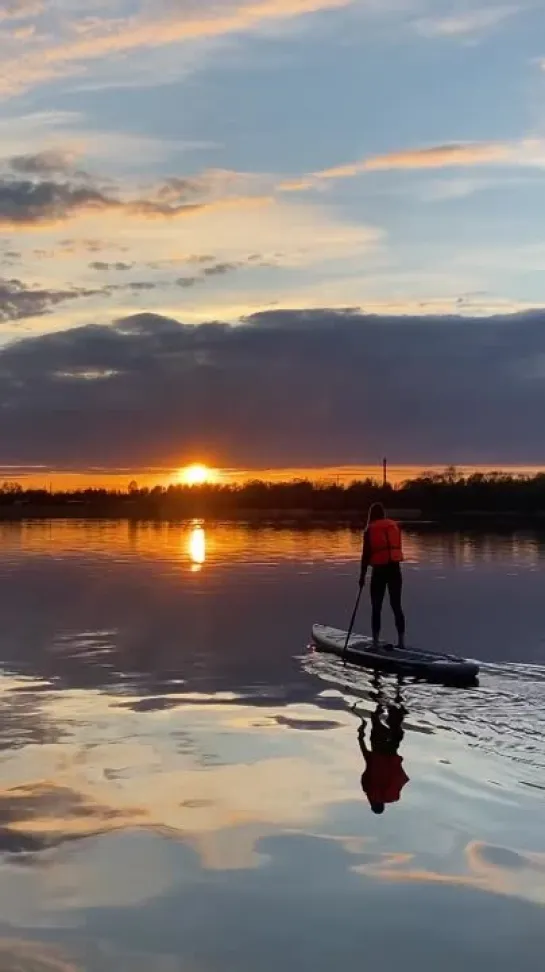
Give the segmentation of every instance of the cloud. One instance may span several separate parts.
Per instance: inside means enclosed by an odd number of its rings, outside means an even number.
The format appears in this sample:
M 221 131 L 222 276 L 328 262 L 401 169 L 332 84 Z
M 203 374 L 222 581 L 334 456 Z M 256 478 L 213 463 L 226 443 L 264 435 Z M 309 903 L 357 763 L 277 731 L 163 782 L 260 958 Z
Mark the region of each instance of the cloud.
M 393 169 L 419 169 L 470 166 L 502 162 L 509 159 L 513 149 L 508 145 L 503 143 L 453 143 L 392 153 L 368 159 L 365 163 L 365 171 L 375 171 Z
M 323 187 L 326 182 L 353 178 L 371 172 L 383 171 L 440 169 L 499 165 L 543 168 L 545 164 L 545 141 L 538 138 L 529 138 L 506 142 L 459 142 L 409 148 L 342 164 L 299 177 L 280 180 L 277 187 L 280 192 L 302 192 Z
M 126 285 L 126 287 L 136 293 L 151 291 L 160 285 L 156 282 L 150 281 L 133 281 Z
M 314 189 L 319 187 L 318 181 L 319 177 L 319 173 L 314 174 L 316 175 L 304 176 L 297 178 L 283 179 L 278 186 L 279 190 L 285 192 L 303 192 Z M 356 172 L 351 174 L 357 174 Z
M 425 37 L 457 37 L 474 36 L 495 28 L 508 19 L 520 13 L 520 7 L 511 6 L 492 7 L 478 8 L 444 16 L 422 18 L 416 21 L 416 30 Z
M 64 173 L 74 169 L 76 161 L 84 157 L 88 166 L 95 170 L 107 167 L 110 173 L 126 176 L 127 172 L 140 171 L 148 172 L 174 155 L 178 158 L 196 150 L 217 150 L 216 143 L 175 138 L 167 138 L 144 133 L 94 127 L 89 127 L 85 114 L 74 110 L 50 110 L 28 112 L 4 112 L 0 118 L 1 167 L 10 167 L 11 160 L 26 156 L 30 158 L 44 156 L 45 161 L 58 159 L 61 165 L 48 168 Z M 0 33 L 0 52 L 5 60 L 6 54 Z M 45 174 L 35 166 L 33 174 Z
M 220 277 L 233 272 L 246 265 L 253 265 L 255 261 L 249 260 L 237 263 L 213 263 L 209 266 L 205 266 L 200 274 L 195 274 L 178 278 L 175 282 L 178 287 L 187 288 L 191 288 L 197 284 L 206 281 L 207 278 Z M 205 257 L 205 263 L 213 258 Z M 188 263 L 195 261 L 188 260 Z
M 20 341 L 0 351 L 0 447 L 5 463 L 31 463 L 141 467 L 175 464 L 180 454 L 194 451 L 208 455 L 220 465 L 250 468 L 292 464 L 313 465 L 369 461 L 383 454 L 385 443 L 398 462 L 532 462 L 541 456 L 545 387 L 539 362 L 545 362 L 545 311 L 489 318 L 369 316 L 355 311 L 311 310 L 307 311 L 270 311 L 254 315 L 234 327 L 220 322 L 189 326 L 157 315 L 143 314 L 123 319 L 110 328 L 94 325 Z M 101 375 L 101 381 L 82 380 L 88 374 Z
M 415 859 L 413 854 L 368 856 L 366 863 L 353 865 L 353 871 L 373 878 L 391 882 L 403 882 L 458 886 L 481 889 L 492 894 L 523 898 L 543 903 L 544 899 L 543 876 L 545 872 L 545 855 L 536 852 L 520 851 L 475 840 L 468 843 L 463 851 L 467 867 L 460 873 L 440 872 L 413 866 Z
M 73 171 L 75 159 L 74 153 L 56 149 L 47 149 L 37 153 L 11 157 L 8 164 L 12 170 L 23 175 L 39 176 L 69 173 Z
M 39 182 L 5 178 L 0 178 L 0 227 L 11 228 L 56 224 L 83 212 L 117 209 L 120 205 L 119 201 L 90 186 L 78 186 L 46 180 Z
M 237 264 L 231 263 L 219 263 L 206 267 L 203 271 L 203 275 L 206 277 L 217 276 L 221 276 L 231 272 L 237 269 Z
M 22 56 L 4 60 L 0 91 L 8 96 L 53 79 L 79 73 L 91 62 L 108 58 L 118 58 L 145 49 L 159 48 L 187 42 L 204 41 L 256 30 L 272 22 L 305 16 L 318 12 L 349 7 L 355 0 L 224 0 L 221 4 L 204 0 L 201 4 L 186 3 L 178 4 L 154 19 L 143 15 L 86 18 L 73 21 L 62 39 L 36 43 Z
M 273 177 L 223 170 L 205 170 L 184 176 L 148 180 L 146 186 L 132 180 L 108 179 L 71 168 L 73 160 L 62 152 L 16 155 L 4 160 L 4 172 L 0 172 L 0 228 L 10 231 L 18 249 L 10 240 L 4 270 L 16 260 L 16 270 L 9 271 L 27 283 L 39 279 L 40 289 L 69 294 L 75 300 L 76 291 L 65 280 L 78 284 L 77 296 L 98 298 L 71 311 L 71 319 L 57 313 L 54 327 L 90 320 L 90 315 L 99 313 L 103 319 L 105 302 L 116 308 L 110 314 L 126 315 L 136 308 L 135 296 L 140 292 L 155 293 L 147 308 L 169 313 L 181 306 L 181 289 L 189 290 L 197 283 L 209 285 L 201 289 L 217 295 L 229 289 L 228 276 L 243 270 L 236 285 L 241 289 L 225 313 L 232 318 L 270 303 L 275 297 L 262 298 L 266 267 L 292 274 L 297 268 L 331 265 L 367 257 L 370 262 L 383 245 L 384 236 L 377 228 L 335 220 L 331 212 L 309 203 L 302 204 L 275 193 Z M 224 311 L 212 310 L 199 290 L 197 300 L 184 300 L 189 312 L 201 320 Z M 126 274 L 123 283 L 109 276 L 97 287 L 95 274 Z M 25 238 L 37 232 L 45 238 L 39 247 Z M 271 195 L 259 195 L 270 185 Z
M 127 825 L 127 815 L 96 804 L 76 790 L 64 785 L 47 781 L 43 781 L 11 788 L 6 791 L 0 791 L 0 807 L 2 811 L 3 828 L 0 834 L 0 851 L 10 853 L 43 850 L 81 836 L 95 836 Z M 70 829 L 70 819 L 74 825 Z
M 28 286 L 18 279 L 0 279 L 0 323 L 16 322 L 30 318 L 42 316 L 50 312 L 60 304 L 104 293 L 100 290 L 80 288 L 51 289 Z
M 309 188 L 313 180 L 332 180 L 352 178 L 366 172 L 406 169 L 437 169 L 453 167 L 469 167 L 510 161 L 513 157 L 513 146 L 508 143 L 453 143 L 402 150 L 372 157 L 351 163 L 340 165 L 314 173 L 310 180 L 302 180 L 300 189 Z M 285 184 L 281 184 L 281 188 L 285 188 Z
M 100 272 L 107 272 L 111 271 L 124 272 L 133 269 L 134 265 L 135 264 L 118 261 L 111 263 L 101 261 L 94 261 L 89 264 L 90 269 Z
M 0 938 L 0 966 L 6 970 L 21 970 L 21 972 L 81 972 L 81 966 L 77 965 L 61 950 L 49 944 L 12 938 Z
M 50 252 L 46 255 L 57 258 L 58 252 L 68 255 L 91 254 L 97 254 L 107 250 L 121 253 L 125 253 L 129 252 L 130 247 L 115 241 L 107 241 L 102 239 L 70 238 L 59 240 L 58 249 Z
M 205 172 L 199 181 L 177 180 L 178 184 L 174 189 L 172 182 L 157 187 L 148 197 L 124 192 L 121 186 L 105 189 L 95 180 L 83 173 L 76 173 L 77 179 L 61 181 L 52 179 L 21 179 L 10 177 L 0 177 L 0 227 L 7 228 L 35 227 L 55 225 L 79 215 L 114 212 L 127 216 L 164 219 L 193 214 L 208 208 L 239 206 L 261 206 L 270 203 L 270 197 L 225 195 L 222 199 L 213 176 L 209 180 Z M 60 165 L 60 158 L 55 161 L 48 156 L 45 160 L 43 155 L 11 159 L 11 165 L 40 175 L 53 165 Z
M 217 199 L 238 198 L 242 196 L 261 196 L 272 188 L 271 178 L 246 172 L 241 172 L 225 169 L 209 169 L 193 176 L 178 176 L 167 178 L 156 192 L 158 200 L 165 204 L 176 204 L 180 199 L 191 200 L 197 200 L 204 197 Z
M 43 0 L 3 0 L 0 9 L 0 22 L 4 20 L 23 20 L 39 16 L 44 10 L 44 4 Z

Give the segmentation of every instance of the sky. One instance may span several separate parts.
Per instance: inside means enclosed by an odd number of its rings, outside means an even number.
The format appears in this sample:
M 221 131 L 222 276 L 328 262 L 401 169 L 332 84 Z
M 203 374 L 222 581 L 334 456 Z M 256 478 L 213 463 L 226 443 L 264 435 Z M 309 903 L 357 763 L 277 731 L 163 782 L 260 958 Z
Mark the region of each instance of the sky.
M 0 465 L 40 465 L 53 469 L 176 467 L 200 459 L 227 468 L 375 463 L 386 453 L 397 463 L 542 463 L 545 394 L 545 6 L 538 0 L 504 3 L 463 0 L 0 0 Z

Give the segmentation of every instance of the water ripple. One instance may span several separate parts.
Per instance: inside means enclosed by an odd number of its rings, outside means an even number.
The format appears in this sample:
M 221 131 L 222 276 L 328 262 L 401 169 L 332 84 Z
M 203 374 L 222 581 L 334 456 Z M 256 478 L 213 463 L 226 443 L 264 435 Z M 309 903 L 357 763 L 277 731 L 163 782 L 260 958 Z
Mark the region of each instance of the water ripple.
M 513 663 L 502 665 L 487 664 L 482 667 L 480 685 L 471 689 L 462 690 L 406 680 L 402 687 L 403 700 L 415 728 L 427 728 L 432 731 L 442 730 L 462 737 L 470 747 L 526 765 L 536 771 L 545 770 L 545 667 Z M 302 657 L 302 665 L 307 672 L 334 686 L 346 697 L 347 703 L 357 699 L 373 702 L 375 698 L 372 676 L 349 666 L 344 667 L 337 662 L 314 652 Z M 391 693 L 395 689 L 396 679 L 383 677 L 381 681 Z M 327 692 L 322 694 L 322 703 L 327 707 L 329 699 Z

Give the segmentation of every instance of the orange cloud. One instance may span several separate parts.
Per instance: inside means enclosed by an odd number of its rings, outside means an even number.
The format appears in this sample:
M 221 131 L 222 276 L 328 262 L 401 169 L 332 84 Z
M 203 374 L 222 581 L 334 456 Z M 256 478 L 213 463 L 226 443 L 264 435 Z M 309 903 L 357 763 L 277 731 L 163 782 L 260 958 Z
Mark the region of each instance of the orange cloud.
M 122 214 L 122 216 L 149 219 L 170 219 L 198 214 L 204 211 L 238 207 L 250 208 L 267 206 L 272 200 L 270 196 L 237 194 L 218 196 L 213 181 L 207 180 L 206 173 L 200 181 L 190 185 L 188 180 L 170 180 L 177 185 L 161 186 L 148 198 L 124 198 L 120 189 L 103 191 L 88 176 L 86 181 L 53 181 L 50 177 L 34 182 L 24 178 L 0 177 L 0 229 L 51 229 L 69 220 L 94 214 Z M 12 168 L 22 164 L 35 167 L 44 165 L 43 155 L 12 160 Z
M 409 149 L 366 158 L 349 163 L 342 164 L 299 177 L 295 177 L 281 181 L 277 187 L 280 191 L 291 192 L 301 192 L 319 188 L 322 182 L 353 178 L 371 171 L 443 169 L 454 167 L 469 167 L 481 165 L 507 164 L 544 166 L 545 162 L 545 145 L 540 139 L 527 139 L 517 142 L 449 143 L 441 145 Z
M 448 144 L 398 152 L 375 157 L 367 160 L 362 164 L 364 171 L 376 171 L 394 169 L 415 169 L 442 168 L 456 166 L 469 166 L 500 162 L 510 158 L 514 152 L 512 146 L 504 143 L 453 143 Z M 351 167 L 343 167 L 347 170 L 346 174 L 356 174 L 348 171 Z
M 439 884 L 455 886 L 476 887 L 489 890 L 485 879 L 481 878 L 422 870 L 391 870 L 378 868 L 372 872 L 374 876 L 382 879 L 398 882 Z M 370 871 L 365 866 L 353 868 L 354 871 L 366 874 Z
M 466 873 L 439 872 L 410 866 L 416 858 L 413 854 L 381 855 L 369 863 L 354 865 L 352 871 L 386 881 L 458 886 L 476 888 L 493 894 L 526 897 L 542 901 L 545 894 L 545 853 L 524 852 L 491 845 L 476 840 L 470 842 L 465 849 Z
M 73 963 L 66 954 L 59 949 L 46 943 L 36 942 L 20 939 L 0 938 L 0 967 L 5 970 L 9 969 L 34 970 L 38 972 L 77 972 L 81 967 Z
M 285 192 L 299 192 L 311 190 L 317 188 L 318 185 L 316 177 L 310 176 L 308 177 L 304 177 L 284 180 L 278 184 L 278 190 Z
M 380 155 L 352 163 L 344 164 L 314 173 L 314 179 L 329 180 L 351 178 L 369 171 L 383 171 L 401 169 L 428 169 L 471 166 L 483 164 L 497 163 L 511 158 L 513 154 L 513 146 L 503 143 L 454 143 L 413 149 Z
M 189 11 L 185 8 L 180 14 L 164 17 L 154 21 L 140 16 L 88 21 L 73 22 L 68 40 L 48 46 L 38 45 L 25 56 L 4 61 L 0 89 L 5 94 L 13 94 L 48 80 L 75 73 L 86 63 L 110 56 L 124 55 L 146 48 L 155 48 L 193 40 L 205 40 L 252 30 L 267 22 L 298 17 L 325 10 L 339 9 L 351 5 L 354 0 L 239 0 L 226 8 L 216 5 L 208 9 Z

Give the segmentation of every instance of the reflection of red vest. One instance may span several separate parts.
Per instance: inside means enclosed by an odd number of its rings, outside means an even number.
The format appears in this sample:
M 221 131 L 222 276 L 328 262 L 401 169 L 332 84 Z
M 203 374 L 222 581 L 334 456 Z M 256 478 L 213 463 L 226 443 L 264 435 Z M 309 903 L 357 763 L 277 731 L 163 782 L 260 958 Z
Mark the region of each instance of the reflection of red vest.
M 370 561 L 371 565 L 385 565 L 392 562 L 403 562 L 401 531 L 397 523 L 390 519 L 382 519 L 371 522 L 368 528 L 368 535 L 371 552 Z
M 394 803 L 400 800 L 402 788 L 410 781 L 403 767 L 403 761 L 400 755 L 389 755 L 372 752 L 367 755 L 367 767 L 361 779 L 361 785 L 368 798 L 370 803 Z

